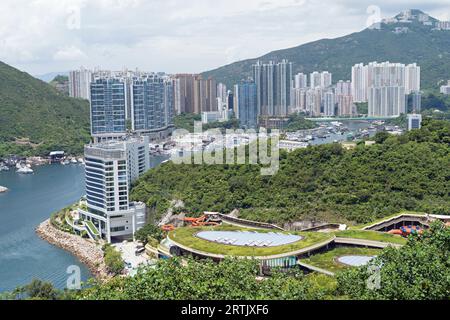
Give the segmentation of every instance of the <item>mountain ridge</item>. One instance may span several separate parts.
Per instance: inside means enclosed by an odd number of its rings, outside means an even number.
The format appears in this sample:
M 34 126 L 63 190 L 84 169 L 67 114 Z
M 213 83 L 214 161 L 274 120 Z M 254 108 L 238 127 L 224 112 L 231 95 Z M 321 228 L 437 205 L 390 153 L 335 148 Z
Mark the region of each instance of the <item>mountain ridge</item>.
M 368 63 L 374 61 L 388 61 L 406 63 L 416 62 L 423 68 L 422 79 L 423 88 L 427 89 L 436 88 L 441 82 L 446 80 L 450 71 L 450 30 L 435 30 L 435 24 L 440 21 L 417 9 L 408 10 L 413 17 L 409 22 L 394 21 L 404 16 L 404 12 L 399 14 L 392 18 L 382 20 L 379 30 L 367 28 L 358 32 L 332 39 L 321 39 L 291 48 L 276 50 L 259 57 L 239 61 L 202 73 L 203 77 L 214 77 L 218 82 L 222 82 L 230 86 L 251 75 L 251 65 L 260 60 L 266 62 L 271 60 L 278 61 L 285 58 L 294 63 L 294 73 L 308 73 L 327 70 L 333 73 L 333 82 L 340 80 L 351 80 L 351 66 L 357 63 Z M 427 15 L 431 25 L 427 25 L 418 19 L 425 19 L 419 15 Z

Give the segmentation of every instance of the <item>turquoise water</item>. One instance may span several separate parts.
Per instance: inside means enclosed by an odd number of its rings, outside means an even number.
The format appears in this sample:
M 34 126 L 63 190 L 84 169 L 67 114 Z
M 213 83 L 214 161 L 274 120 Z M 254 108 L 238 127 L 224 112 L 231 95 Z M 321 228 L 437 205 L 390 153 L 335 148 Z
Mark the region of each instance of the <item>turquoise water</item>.
M 35 175 L 19 175 L 13 169 L 8 172 L 0 172 L 0 184 L 10 189 L 7 193 L 0 194 L 0 291 L 9 291 L 20 285 L 26 284 L 35 278 L 52 282 L 57 287 L 61 289 L 65 287 L 68 275 L 66 273 L 67 268 L 72 265 L 78 265 L 81 270 L 82 282 L 91 276 L 87 268 L 68 252 L 53 246 L 42 240 L 35 233 L 35 228 L 54 212 L 75 202 L 84 194 L 84 167 L 77 165 L 52 165 L 50 166 L 34 167 Z
M 85 194 L 84 177 L 84 167 L 80 165 L 49 165 L 51 166 L 34 167 L 35 173 L 31 175 L 19 175 L 13 169 L 8 172 L 0 172 L 0 186 L 4 186 L 11 190 L 6 193 L 0 194 L 0 292 L 12 290 L 18 286 L 29 283 L 35 278 L 52 282 L 57 288 L 64 289 L 69 275 L 65 273 L 69 266 L 76 265 L 80 267 L 82 282 L 91 277 L 89 270 L 71 254 L 40 239 L 35 233 L 35 229 L 40 223 L 49 218 L 52 213 L 72 204 L 78 200 Z M 163 161 L 165 157 L 152 157 L 152 167 L 156 166 Z

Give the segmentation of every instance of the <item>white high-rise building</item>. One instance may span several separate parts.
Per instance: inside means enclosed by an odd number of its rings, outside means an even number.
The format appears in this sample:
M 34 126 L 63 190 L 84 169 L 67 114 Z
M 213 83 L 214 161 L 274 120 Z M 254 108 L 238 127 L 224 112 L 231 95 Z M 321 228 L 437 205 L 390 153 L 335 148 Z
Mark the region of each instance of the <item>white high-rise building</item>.
M 355 102 L 367 102 L 369 97 L 369 88 L 374 87 L 395 86 L 404 87 L 405 94 L 409 94 L 413 92 L 419 92 L 421 88 L 421 70 L 417 63 L 406 65 L 399 63 L 381 62 L 383 63 L 372 62 L 367 65 L 362 64 L 357 64 L 352 67 L 352 94 Z
M 88 70 L 81 66 L 80 70 L 74 70 L 69 73 L 69 93 L 70 97 L 78 98 L 88 100 L 90 100 L 90 85 L 93 79 L 93 75 L 92 71 Z
M 300 73 L 296 75 L 295 74 L 294 87 L 294 88 L 299 89 L 303 89 L 308 87 L 307 76 L 306 74 Z
M 320 116 L 321 114 L 322 100 L 322 90 L 320 87 L 315 89 L 310 89 L 306 91 L 305 102 L 306 100 L 306 112 L 312 116 Z
M 110 242 L 115 240 L 122 241 L 131 238 L 141 228 L 146 224 L 146 206 L 142 203 L 134 203 L 129 200 L 129 191 L 133 182 L 150 169 L 149 137 L 128 137 L 127 139 L 94 144 L 85 146 L 85 175 L 87 198 L 87 210 L 80 209 L 81 220 L 91 221 L 96 230 L 88 227 L 87 231 L 91 237 L 95 238 L 96 234 Z
M 352 95 L 355 102 L 367 102 L 368 96 L 368 68 L 361 63 L 356 65 L 352 67 Z
M 323 94 L 323 99 L 324 113 L 323 111 L 324 116 L 335 116 L 336 97 L 334 93 L 331 89 Z
M 226 85 L 222 83 L 218 83 L 217 86 L 217 98 L 220 98 L 221 102 L 225 103 L 227 102 L 228 92 Z M 218 107 L 222 106 L 218 104 Z
M 319 72 L 316 71 L 310 74 L 310 87 L 311 89 L 320 88 L 327 88 L 331 86 L 332 84 L 332 75 L 329 71 Z
M 369 116 L 382 117 L 390 117 L 399 116 L 406 113 L 406 98 L 405 91 L 404 87 L 400 86 L 381 86 L 377 87 L 371 87 L 369 90 Z
M 321 73 L 320 73 L 316 71 L 310 74 L 310 88 L 313 89 L 317 88 L 321 86 Z
M 410 94 L 414 92 L 420 92 L 421 88 L 421 69 L 415 62 L 414 64 L 410 64 L 405 67 L 405 92 L 406 94 Z
M 352 88 L 352 83 L 349 81 L 344 81 L 340 80 L 336 85 L 335 94 L 336 92 L 336 102 L 338 106 L 338 116 L 351 116 L 355 114 L 355 110 L 353 101 Z
M 336 95 L 352 95 L 352 85 L 350 81 L 345 81 L 341 80 L 337 82 L 336 87 L 336 92 L 335 90 Z
M 324 71 L 323 73 L 322 71 L 320 78 L 321 76 L 320 86 L 323 88 L 327 88 L 331 86 L 332 84 L 332 74 L 330 72 L 326 71 Z

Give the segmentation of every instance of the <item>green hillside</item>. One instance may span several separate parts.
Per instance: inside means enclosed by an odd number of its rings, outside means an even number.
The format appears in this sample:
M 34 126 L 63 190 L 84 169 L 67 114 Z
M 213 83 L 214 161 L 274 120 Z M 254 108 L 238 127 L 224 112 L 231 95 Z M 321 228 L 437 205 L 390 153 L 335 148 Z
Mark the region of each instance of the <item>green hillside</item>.
M 381 24 L 381 29 L 368 29 L 342 37 L 334 39 L 325 39 L 313 42 L 296 47 L 272 52 L 258 58 L 241 61 L 204 73 L 205 78 L 211 76 L 230 86 L 242 79 L 251 76 L 252 65 L 258 60 L 265 61 L 287 59 L 294 63 L 294 69 L 295 73 L 301 72 L 306 73 L 317 71 L 327 70 L 333 73 L 333 81 L 351 80 L 351 67 L 357 63 L 367 63 L 373 61 L 386 61 L 406 63 L 412 63 L 417 62 L 422 68 L 422 87 L 426 89 L 436 87 L 441 81 L 449 78 L 450 70 L 450 31 L 433 30 L 433 26 L 426 26 L 416 20 L 410 23 Z M 393 33 L 396 27 L 409 27 L 408 33 L 398 34 Z M 421 12 L 415 9 L 415 13 Z
M 205 211 L 228 213 L 237 208 L 241 210 L 241 218 L 276 223 L 283 223 L 307 219 L 316 219 L 335 222 L 347 221 L 351 222 L 364 223 L 402 211 L 416 211 L 448 215 L 450 206 L 450 186 L 448 182 L 450 163 L 450 122 L 425 120 L 423 130 L 411 132 L 403 136 L 397 137 L 382 133 L 378 134 L 376 145 L 368 147 L 361 145 L 353 150 L 345 151 L 340 144 L 333 144 L 311 147 L 289 153 L 281 152 L 280 157 L 280 170 L 275 176 L 261 176 L 259 165 L 179 165 L 170 162 L 150 171 L 139 180 L 132 191 L 133 200 L 144 201 L 150 208 L 154 208 L 158 216 L 163 214 L 172 200 L 176 199 L 185 202 L 185 212 L 198 215 Z
M 54 150 L 63 150 L 72 154 L 81 154 L 83 150 L 83 145 L 90 140 L 89 115 L 89 103 L 85 101 L 66 97 L 49 85 L 27 74 L 0 62 L 0 157 L 10 154 L 31 155 L 45 155 Z

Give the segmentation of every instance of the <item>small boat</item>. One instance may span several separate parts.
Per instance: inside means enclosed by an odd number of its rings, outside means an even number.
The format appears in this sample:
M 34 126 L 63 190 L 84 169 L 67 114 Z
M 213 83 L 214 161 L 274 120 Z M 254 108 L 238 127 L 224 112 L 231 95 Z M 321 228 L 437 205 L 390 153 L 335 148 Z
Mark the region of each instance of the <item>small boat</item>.
M 77 164 L 79 162 L 74 158 L 69 161 L 73 164 Z
M 17 173 L 22 174 L 32 174 L 35 172 L 32 169 L 25 166 L 23 167 L 22 167 L 16 171 Z
M 8 188 L 1 186 L 0 187 L 0 193 L 3 193 L 8 191 Z

